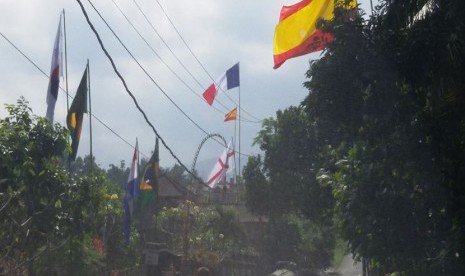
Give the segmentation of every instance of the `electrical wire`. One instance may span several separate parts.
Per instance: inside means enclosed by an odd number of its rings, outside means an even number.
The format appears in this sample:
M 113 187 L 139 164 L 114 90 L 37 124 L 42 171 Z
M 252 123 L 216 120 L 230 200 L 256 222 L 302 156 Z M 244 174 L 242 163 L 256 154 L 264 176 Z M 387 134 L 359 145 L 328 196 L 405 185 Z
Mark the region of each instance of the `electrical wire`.
M 165 61 L 155 50 L 146 39 L 135 26 L 120 7 L 114 0 L 111 0 L 115 6 L 126 20 L 128 23 L 132 28 L 145 43 L 155 55 L 179 81 L 186 86 L 186 88 L 190 91 L 196 96 L 203 102 L 207 101 L 201 96 L 195 92 L 195 90 L 186 83 Z M 213 108 L 218 112 L 222 114 L 224 114 L 224 112 L 215 107 Z M 224 108 L 228 108 L 226 106 L 222 105 Z
M 122 41 L 120 38 L 111 27 L 98 10 L 93 4 L 91 0 L 87 0 L 94 10 L 109 29 L 121 45 L 141 69 L 145 74 L 151 81 L 174 106 L 190 121 L 198 128 L 207 135 L 209 133 L 205 130 L 196 122 L 179 106 L 153 78 L 142 65 L 135 57 L 132 53 Z
M 174 102 L 154 79 L 140 63 L 135 57 L 132 53 L 122 41 L 119 37 L 111 27 L 91 1 L 92 0 L 87 0 L 94 10 L 109 29 L 122 46 L 132 58 L 138 65 L 146 75 L 168 99 L 182 114 L 198 128 L 207 135 L 209 135 L 210 134 L 206 131 L 188 115 Z M 213 139 L 214 141 L 223 146 L 221 142 L 215 139 Z M 243 153 L 237 152 L 237 153 L 241 155 L 250 156 L 248 155 Z
M 171 149 L 166 143 L 165 141 L 160 135 L 148 118 L 144 111 L 140 107 L 135 97 L 129 89 L 127 85 L 125 80 L 117 68 L 111 56 L 106 49 L 97 31 L 93 25 L 81 1 L 82 0 L 76 0 L 78 3 L 89 26 L 91 28 L 95 35 L 101 48 L 113 67 L 114 72 L 115 72 L 125 88 L 126 91 L 133 101 L 136 107 L 142 115 L 147 124 L 149 125 L 155 134 L 160 140 L 165 148 L 166 148 L 173 158 L 177 161 L 180 166 L 184 168 L 187 173 L 188 173 L 195 179 L 200 183 L 207 187 L 210 187 L 205 183 L 188 168 L 182 162 L 174 153 Z
M 165 16 L 168 20 L 175 31 L 183 43 L 197 62 L 208 76 L 209 76 L 212 81 L 215 82 L 215 81 L 211 75 L 206 68 L 193 51 L 181 34 L 176 26 L 158 0 L 155 0 Z M 260 123 L 264 121 L 256 117 L 242 108 L 239 109 L 253 118 L 258 121 L 247 121 L 245 122 Z M 237 105 L 226 93 L 226 97 L 227 97 Z
M 29 57 L 20 49 L 9 39 L 1 32 L 0 31 L 0 35 L 14 48 L 25 58 L 39 71 L 48 79 L 50 79 L 50 76 L 43 70 Z M 120 135 L 116 132 L 104 122 L 93 113 L 90 115 L 95 119 L 107 129 L 120 139 L 122 141 L 126 144 L 132 148 L 134 148 L 134 145 L 133 145 Z M 59 87 L 62 92 L 66 95 L 72 100 L 74 99 L 71 95 L 67 94 L 65 89 L 61 87 Z M 141 153 L 144 157 L 149 158 L 149 156 L 142 152 Z
M 209 133 L 205 131 L 202 127 L 191 118 L 174 102 L 161 87 L 153 78 L 141 64 L 135 57 L 116 33 L 111 27 L 95 6 L 93 4 L 91 0 L 87 0 L 94 10 L 99 16 L 100 18 L 112 33 L 118 41 L 127 52 L 138 65 L 146 75 L 168 99 L 180 112 L 198 128 L 207 135 L 209 135 Z M 239 154 L 239 155 L 250 156 L 250 155 L 235 151 L 235 152 Z M 212 139 L 216 142 L 222 146 L 224 145 L 219 141 L 217 139 Z
M 146 14 L 140 6 L 136 1 L 137 0 L 132 0 L 136 6 L 139 11 L 155 33 L 178 62 L 192 78 L 200 87 L 201 89 L 205 89 L 195 76 L 193 75 L 187 67 L 179 58 L 174 52 L 168 44 L 155 27 L 153 23 L 151 22 Z M 238 104 L 226 93 L 223 94 L 232 102 L 237 106 Z M 217 103 L 227 110 L 226 111 L 227 113 L 230 109 L 220 102 L 218 100 Z M 211 79 L 215 82 L 208 72 L 207 73 Z M 254 121 L 249 120 L 245 120 L 248 122 L 252 122 Z M 204 69 L 204 67 L 202 64 L 202 68 Z M 255 118 L 255 119 L 259 120 L 260 119 Z M 243 111 L 246 113 L 248 112 Z M 187 48 L 190 49 L 190 47 Z M 252 117 L 254 117 L 253 114 Z M 221 89 L 224 92 L 223 90 Z

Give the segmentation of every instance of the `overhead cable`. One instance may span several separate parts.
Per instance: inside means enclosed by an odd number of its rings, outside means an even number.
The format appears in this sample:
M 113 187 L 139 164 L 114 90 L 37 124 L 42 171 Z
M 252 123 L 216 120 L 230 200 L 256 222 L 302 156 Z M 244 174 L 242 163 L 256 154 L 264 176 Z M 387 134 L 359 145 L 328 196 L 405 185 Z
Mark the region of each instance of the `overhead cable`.
M 0 35 L 13 47 L 24 57 L 37 69 L 47 78 L 50 79 L 50 76 L 43 70 L 29 57 L 10 40 L 2 33 L 0 31 Z M 121 140 L 126 144 L 133 148 L 134 146 L 115 131 L 99 118 L 93 113 L 90 115 L 94 118 L 101 124 Z M 66 90 L 61 87 L 59 87 L 62 92 L 66 94 Z M 149 156 L 142 152 L 140 152 L 144 157 L 148 158 Z M 70 94 L 66 95 L 72 100 L 73 98 Z
M 147 123 L 151 128 L 155 134 L 160 140 L 165 148 L 166 148 L 173 158 L 177 161 L 180 166 L 184 168 L 187 173 L 188 173 L 195 179 L 207 187 L 210 187 L 206 184 L 198 177 L 188 168 L 182 162 L 174 153 L 157 131 L 154 126 L 149 120 L 147 116 L 138 103 L 135 97 L 129 89 L 127 85 L 125 80 L 117 68 L 111 56 L 106 49 L 97 31 L 90 20 L 88 15 L 81 1 L 82 0 L 76 0 L 78 3 L 83 13 L 90 28 L 91 28 L 95 35 L 101 48 L 111 64 L 115 73 L 121 81 L 127 93 L 133 101 L 136 107 L 142 115 Z
M 198 58 L 183 37 L 168 14 L 167 13 L 158 0 L 155 0 L 165 16 L 168 20 L 175 31 L 183 43 L 197 62 L 208 76 L 209 76 L 212 81 L 215 82 L 214 78 L 211 75 L 203 64 Z M 245 110 L 242 107 L 239 109 L 253 118 L 259 122 L 257 122 L 249 120 L 247 120 L 248 122 L 259 123 L 264 120 L 261 120 Z M 237 105 L 227 94 L 225 94 L 231 101 Z

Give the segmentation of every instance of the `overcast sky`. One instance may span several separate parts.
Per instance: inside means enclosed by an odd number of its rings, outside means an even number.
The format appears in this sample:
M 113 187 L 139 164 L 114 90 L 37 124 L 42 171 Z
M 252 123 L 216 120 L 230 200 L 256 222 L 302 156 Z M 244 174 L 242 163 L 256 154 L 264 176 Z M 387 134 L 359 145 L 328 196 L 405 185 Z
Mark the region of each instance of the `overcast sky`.
M 241 134 L 241 152 L 247 155 L 255 155 L 261 152 L 257 146 L 252 146 L 253 139 L 262 126 L 256 120 L 275 116 L 276 111 L 300 103 L 308 92 L 302 85 L 310 60 L 319 58 L 320 52 L 286 61 L 279 69 L 273 70 L 273 35 L 281 7 L 297 1 L 203 0 L 122 0 L 92 0 L 93 4 L 156 83 L 148 77 L 115 38 L 95 12 L 87 0 L 82 0 L 91 20 L 135 97 L 153 125 L 175 154 L 187 167 L 191 167 L 196 150 L 208 133 L 219 133 L 228 140 L 234 136 L 238 137 L 238 126 L 233 121 L 223 122 L 224 114 L 236 106 L 240 98 L 242 111 Z M 138 110 L 114 72 L 86 21 L 77 2 L 72 0 L 0 0 L 0 32 L 13 43 L 44 71 L 49 74 L 54 41 L 61 11 L 65 9 L 66 19 L 68 86 L 70 95 L 74 97 L 88 58 L 90 63 L 90 76 L 93 114 L 129 143 L 133 144 L 138 137 L 140 152 L 149 157 L 154 147 L 155 135 Z M 0 118 L 5 116 L 4 103 L 14 103 L 21 95 L 27 99 L 36 115 L 45 116 L 48 79 L 0 35 Z M 104 169 L 125 159 L 128 165 L 134 148 L 93 119 L 93 152 L 98 162 Z M 220 92 L 212 108 L 199 97 L 212 81 L 181 40 L 157 4 L 162 5 L 184 40 L 214 80 L 235 63 L 240 62 L 240 89 L 235 88 L 226 92 L 229 97 Z M 201 150 L 198 161 L 207 160 L 219 157 L 224 148 L 213 140 L 209 140 Z M 65 126 L 66 110 L 66 94 L 60 90 L 55 111 L 55 121 Z M 83 156 L 89 153 L 89 121 L 85 120 L 78 155 Z M 176 161 L 162 145 L 160 151 L 161 167 L 172 167 Z M 118 6 L 147 42 L 149 47 L 120 12 Z M 369 0 L 361 1 L 362 8 L 369 12 Z M 191 121 L 166 97 L 165 92 L 192 121 Z M 152 24 L 150 25 L 137 7 L 136 2 Z M 60 86 L 65 89 L 67 83 L 62 79 Z M 241 166 L 245 165 L 247 157 L 242 157 Z M 169 45 L 169 50 L 159 36 Z M 236 141 L 236 151 L 240 147 Z

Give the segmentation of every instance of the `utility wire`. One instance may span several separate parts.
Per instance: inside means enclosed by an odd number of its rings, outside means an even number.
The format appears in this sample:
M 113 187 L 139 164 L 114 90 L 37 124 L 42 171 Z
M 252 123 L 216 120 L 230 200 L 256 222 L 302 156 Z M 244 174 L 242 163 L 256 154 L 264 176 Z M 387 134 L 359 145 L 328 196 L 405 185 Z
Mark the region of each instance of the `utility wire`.
M 94 10 L 109 29 L 122 46 L 131 57 L 141 69 L 145 74 L 152 82 L 173 105 L 190 121 L 198 128 L 207 135 L 209 133 L 205 130 L 196 122 L 188 115 L 185 112 L 165 91 L 154 79 L 141 64 L 135 57 L 132 53 L 122 41 L 120 38 L 111 27 L 101 14 L 96 8 L 91 1 L 92 0 L 87 0 Z
M 132 28 L 144 42 L 155 55 L 180 82 L 185 85 L 187 89 L 200 99 L 203 102 L 207 102 L 203 97 L 196 93 L 194 89 L 185 82 L 167 63 L 155 50 L 132 22 L 129 18 L 121 8 L 115 1 L 116 0 L 111 0 L 114 5 Z M 193 77 L 192 73 L 184 66 L 168 45 L 157 31 L 152 24 L 152 28 L 162 40 L 164 42 L 165 46 L 169 48 L 171 53 L 173 54 L 178 61 L 185 69 L 196 82 L 200 85 L 199 81 Z M 223 115 L 231 110 L 229 108 L 219 101 L 216 102 L 223 107 L 227 111 L 221 111 L 216 106 L 212 106 L 217 112 Z M 261 123 L 246 119 L 240 118 L 240 120 L 245 122 L 252 123 Z M 151 24 L 149 20 L 146 17 L 146 21 Z M 145 16 L 142 10 L 139 11 Z
M 198 79 L 197 79 L 187 67 L 179 58 L 174 52 L 162 36 L 155 27 L 146 14 L 140 6 L 136 1 L 137 0 L 133 0 L 134 3 L 139 11 L 155 33 L 178 62 L 191 77 L 199 86 L 200 88 L 204 90 L 205 89 Z M 219 105 L 220 105 L 224 108 L 225 108 L 226 112 L 229 112 L 230 108 L 226 107 L 224 104 L 219 101 L 217 101 Z M 226 95 L 231 101 L 237 105 L 233 100 Z M 206 102 L 206 100 L 201 97 L 204 102 Z M 224 116 L 224 112 L 219 111 L 223 114 Z
M 155 0 L 165 16 L 168 20 L 181 40 L 194 58 L 204 71 L 210 78 L 214 83 L 215 81 L 214 79 L 203 64 L 198 58 L 185 40 L 177 28 L 172 20 L 158 0 Z M 258 123 L 262 121 L 263 121 L 245 110 L 241 108 L 240 107 L 241 111 L 242 111 L 258 121 Z M 225 93 L 226 97 L 228 97 L 231 101 L 237 105 L 229 96 Z M 253 121 L 248 121 L 251 122 L 255 122 Z
M 115 72 L 125 88 L 125 89 L 128 94 L 132 99 L 136 107 L 143 116 L 146 122 L 152 129 L 155 134 L 160 140 L 164 146 L 169 152 L 176 161 L 195 179 L 207 187 L 210 187 L 206 184 L 183 164 L 179 158 L 175 155 L 171 149 L 160 135 L 148 118 L 144 111 L 140 107 L 135 97 L 129 89 L 124 78 L 118 70 L 111 56 L 106 49 L 97 31 L 90 20 L 88 15 L 81 1 L 82 0 L 76 0 L 80 6 L 83 13 L 89 26 L 92 30 L 97 38 L 98 42 L 107 58 L 108 58 Z
M 207 132 L 198 124 L 183 111 L 167 94 L 160 86 L 140 63 L 135 57 L 116 33 L 111 27 L 98 10 L 93 4 L 91 0 L 87 0 L 94 10 L 109 29 L 122 46 L 132 58 L 138 65 L 146 75 L 168 99 L 178 110 L 205 134 L 209 135 L 209 133 Z M 250 155 L 236 151 L 234 151 L 240 155 L 249 156 L 251 156 Z M 217 139 L 213 139 L 214 141 L 223 146 L 223 145 L 220 140 L 219 142 Z
M 199 81 L 190 71 L 174 52 L 164 39 L 157 30 L 144 12 L 136 1 L 137 0 L 132 0 L 133 2 L 136 6 L 139 11 L 143 16 L 147 22 L 151 27 L 151 28 L 163 43 L 175 58 L 179 63 L 199 86 L 203 89 L 205 88 L 203 86 Z
M 42 69 L 30 58 L 20 49 L 8 38 L 0 31 L 0 35 L 14 48 L 25 58 L 39 71 L 47 78 L 49 79 L 51 77 Z M 134 145 L 124 138 L 99 118 L 93 113 L 90 115 L 97 120 L 100 123 L 107 129 L 116 136 L 122 141 L 130 147 L 133 149 Z M 69 98 L 73 99 L 72 95 L 67 94 L 65 90 L 61 87 L 60 86 L 60 90 L 66 94 Z M 243 153 L 242 153 L 235 151 L 237 153 L 241 155 L 247 156 L 251 156 L 250 155 Z M 140 152 L 144 157 L 148 158 L 148 155 L 140 151 Z
M 40 72 L 47 78 L 49 79 L 51 77 L 42 69 L 28 56 L 20 49 L 7 37 L 0 31 L 0 35 L 18 52 L 25 58 Z M 134 148 L 134 145 L 133 145 L 120 135 L 93 113 L 90 115 L 95 119 L 101 124 L 108 130 L 112 133 L 131 148 Z M 140 151 L 138 152 L 144 156 L 144 157 L 149 158 L 148 155 Z M 61 87 L 60 86 L 60 90 L 66 94 L 66 91 Z M 73 100 L 73 98 L 71 95 L 67 94 L 67 96 Z M 251 156 L 249 155 L 237 152 L 238 153 L 247 156 Z
M 20 49 L 10 40 L 1 32 L 0 31 L 0 35 L 14 48 L 24 57 L 37 69 L 47 78 L 50 79 L 50 76 L 43 70 L 30 58 Z M 134 145 L 133 145 L 116 132 L 104 122 L 93 113 L 90 115 L 116 136 L 125 143 L 132 148 L 134 148 Z M 61 91 L 65 93 L 66 94 L 66 90 L 61 87 L 59 87 Z M 145 157 L 147 158 L 150 157 L 142 152 L 140 153 Z M 72 101 L 73 97 L 71 95 L 67 95 Z
M 111 0 L 116 7 L 128 23 L 139 36 L 151 50 L 156 56 L 168 69 L 179 81 L 185 85 L 187 89 L 193 93 L 196 96 L 202 100 L 202 102 L 206 102 L 206 100 L 201 96 L 196 93 L 195 90 L 186 83 L 165 61 L 155 50 L 146 39 L 135 26 L 120 7 L 114 0 Z M 224 114 L 224 112 L 215 107 L 215 110 L 222 114 Z
M 159 85 L 134 56 L 132 53 L 126 46 L 104 18 L 103 17 L 90 0 L 88 0 L 89 3 L 97 14 L 98 14 L 101 19 L 109 29 L 122 46 L 138 65 L 142 70 L 157 87 L 168 99 L 180 112 L 198 128 L 207 135 L 209 135 L 210 134 L 206 131 L 197 123 L 184 112 L 167 94 Z M 222 145 L 221 141 L 219 141 L 215 139 L 212 139 L 216 142 L 221 145 Z M 246 156 L 250 156 L 249 155 L 238 152 L 236 153 L 241 154 Z
M 146 14 L 140 6 L 136 1 L 137 0 L 132 0 L 136 6 L 139 11 L 155 33 L 178 62 L 199 86 L 201 89 L 205 89 L 199 81 L 190 71 L 187 67 L 179 58 L 174 52 L 162 36 L 155 27 Z M 219 106 L 220 105 L 228 111 L 225 112 L 230 112 L 230 108 L 226 107 L 225 105 L 218 101 Z M 237 104 L 233 99 L 229 97 L 227 93 L 224 93 L 227 98 L 237 106 Z M 209 75 L 209 76 L 215 83 L 215 80 Z M 254 121 L 248 120 L 245 121 L 249 122 L 253 122 Z M 256 119 L 259 120 L 252 115 L 251 116 Z M 202 68 L 205 70 L 203 66 L 202 64 Z M 186 42 L 183 39 L 184 43 Z M 189 46 L 188 49 L 190 49 Z
M 12 46 L 24 57 L 39 70 L 42 74 L 48 78 L 50 78 L 48 74 L 43 71 L 39 66 L 26 55 L 12 42 L 1 32 L 0 31 L 0 35 Z M 64 91 L 61 87 L 60 88 Z
M 159 85 L 145 69 L 126 46 L 115 32 L 101 14 L 91 1 L 92 0 L 88 0 L 89 3 L 102 20 L 122 46 L 142 70 L 157 87 L 168 99 L 178 110 L 196 126 L 203 132 L 208 135 L 210 134 L 206 132 L 206 131 L 191 118 L 175 103 Z M 214 141 L 223 146 L 223 145 L 220 140 L 219 142 L 217 139 L 213 139 Z M 248 157 L 249 155 L 236 151 L 239 155 L 243 155 Z

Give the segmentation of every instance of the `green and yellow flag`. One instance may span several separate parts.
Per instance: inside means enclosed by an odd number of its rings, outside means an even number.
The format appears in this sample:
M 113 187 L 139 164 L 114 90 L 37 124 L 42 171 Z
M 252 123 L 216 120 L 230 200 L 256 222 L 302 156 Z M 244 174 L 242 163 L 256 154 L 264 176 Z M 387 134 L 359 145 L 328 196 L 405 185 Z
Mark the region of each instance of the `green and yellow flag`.
M 151 158 L 145 167 L 141 176 L 139 186 L 139 195 L 137 199 L 137 207 L 141 209 L 148 205 L 150 203 L 154 201 L 158 196 L 158 188 L 159 166 L 159 152 L 158 137 L 156 140 L 155 150 Z
M 83 114 L 87 112 L 87 95 L 88 91 L 87 78 L 87 66 L 83 75 L 75 96 L 72 103 L 67 115 L 67 124 L 70 134 L 72 141 L 71 145 L 72 151 L 70 155 L 70 159 L 74 161 L 76 157 L 79 144 L 82 127 L 83 119 Z

